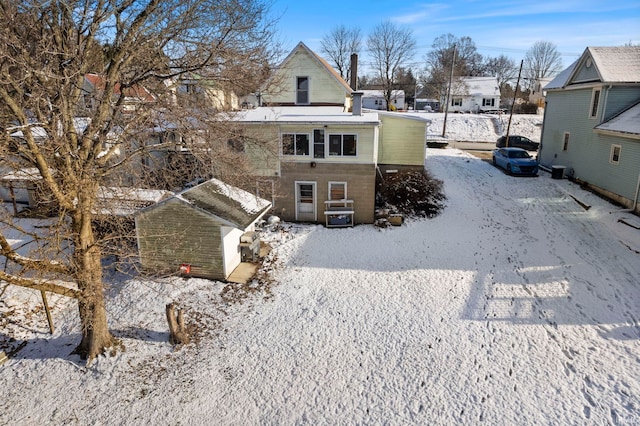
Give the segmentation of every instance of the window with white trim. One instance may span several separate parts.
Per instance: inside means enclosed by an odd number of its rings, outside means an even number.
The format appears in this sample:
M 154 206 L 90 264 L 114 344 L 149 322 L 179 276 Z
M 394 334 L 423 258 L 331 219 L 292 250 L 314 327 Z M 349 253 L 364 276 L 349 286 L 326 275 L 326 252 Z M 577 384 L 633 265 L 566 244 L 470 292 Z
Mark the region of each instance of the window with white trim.
M 611 145 L 610 157 L 609 162 L 616 165 L 619 164 L 621 153 L 621 145 L 620 145 L 615 144 Z
M 300 134 L 289 133 L 285 134 L 282 134 L 282 155 L 290 155 L 307 156 L 310 154 L 309 149 L 310 149 L 309 140 L 309 134 Z
M 347 198 L 347 182 L 328 182 L 329 187 L 328 190 L 329 200 L 343 200 Z
M 452 98 L 451 102 L 451 106 L 462 106 L 462 98 Z
M 495 106 L 495 98 L 483 98 L 482 105 L 483 106 Z
M 329 134 L 329 156 L 357 156 L 357 135 L 353 134 Z
M 589 118 L 593 119 L 597 118 L 598 112 L 599 103 L 601 91 L 600 89 L 593 89 L 592 94 L 591 104 Z
M 325 134 L 324 129 L 313 129 L 313 154 L 314 158 L 325 158 Z
M 570 133 L 568 132 L 564 132 L 563 139 L 563 151 L 568 151 L 569 142 L 570 138 Z
M 296 104 L 309 104 L 309 77 L 304 76 L 296 78 Z

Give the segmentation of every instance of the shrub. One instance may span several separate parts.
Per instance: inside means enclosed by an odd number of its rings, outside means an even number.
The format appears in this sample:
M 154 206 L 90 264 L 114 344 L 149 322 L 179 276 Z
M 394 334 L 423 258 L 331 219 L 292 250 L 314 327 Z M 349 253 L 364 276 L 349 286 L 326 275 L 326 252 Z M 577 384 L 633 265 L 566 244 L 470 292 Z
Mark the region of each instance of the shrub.
M 394 212 L 401 213 L 409 217 L 435 217 L 445 206 L 446 197 L 443 192 L 443 181 L 431 177 L 427 170 L 421 171 L 403 171 L 391 174 L 387 174 L 383 177 L 378 177 L 376 184 L 376 207 L 388 209 Z

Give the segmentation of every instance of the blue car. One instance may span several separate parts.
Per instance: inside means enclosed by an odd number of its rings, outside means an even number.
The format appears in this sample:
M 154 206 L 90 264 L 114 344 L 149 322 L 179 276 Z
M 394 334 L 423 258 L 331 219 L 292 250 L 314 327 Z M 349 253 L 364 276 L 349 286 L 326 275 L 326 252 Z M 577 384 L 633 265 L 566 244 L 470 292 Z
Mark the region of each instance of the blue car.
M 492 161 L 494 166 L 498 166 L 506 170 L 507 174 L 513 174 L 538 175 L 538 163 L 536 159 L 532 158 L 530 154 L 524 149 L 512 147 L 508 147 L 506 148 L 500 148 L 493 151 Z

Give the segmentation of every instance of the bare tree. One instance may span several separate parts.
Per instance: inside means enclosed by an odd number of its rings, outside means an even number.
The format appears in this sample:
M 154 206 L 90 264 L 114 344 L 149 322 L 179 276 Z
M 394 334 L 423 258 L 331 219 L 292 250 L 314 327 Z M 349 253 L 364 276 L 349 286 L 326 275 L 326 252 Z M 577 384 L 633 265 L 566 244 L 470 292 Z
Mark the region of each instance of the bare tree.
M 5 233 L 0 233 L 0 256 L 4 258 L 6 267 L 0 273 L 0 281 L 77 298 L 83 338 L 74 352 L 90 360 L 115 343 L 108 328 L 104 294 L 102 259 L 114 233 L 102 232 L 97 222 L 100 210 L 99 193 L 105 186 L 126 182 L 132 172 L 137 175 L 151 152 L 146 142 L 152 135 L 174 133 L 187 148 L 202 146 L 202 152 L 211 152 L 210 142 L 228 137 L 217 132 L 223 127 L 213 109 L 188 107 L 176 103 L 172 85 L 165 83 L 186 73 L 195 72 L 222 85 L 250 89 L 258 85 L 266 73 L 270 57 L 272 36 L 267 3 L 261 0 L 146 0 L 126 1 L 82 0 L 20 1 L 0 0 L 0 121 L 0 154 L 3 170 L 27 173 L 51 202 L 57 220 L 52 220 L 50 231 L 30 235 L 39 248 L 25 255 L 12 246 Z M 197 157 L 195 161 L 209 168 L 237 167 L 231 156 Z M 93 93 L 84 90 L 86 76 L 90 73 L 101 76 Z M 8 217 L 3 217 L 3 225 L 28 234 Z M 177 145 L 174 139 L 159 141 L 154 150 Z M 135 98 L 135 106 L 127 103 Z
M 321 41 L 321 50 L 336 68 L 342 78 L 349 83 L 351 76 L 350 77 L 351 68 L 350 63 L 351 53 L 359 54 L 361 48 L 362 38 L 360 29 L 355 27 L 348 28 L 343 24 L 332 29 L 329 34 L 325 35 Z
M 517 68 L 514 60 L 504 55 L 493 58 L 486 58 L 485 63 L 485 69 L 488 74 L 497 78 L 498 84 L 502 97 L 506 96 L 504 91 L 505 86 L 509 81 L 514 80 L 517 74 Z
M 404 62 L 413 59 L 416 43 L 411 30 L 397 26 L 390 21 L 384 21 L 375 27 L 367 40 L 367 46 L 373 61 L 374 72 L 381 82 L 387 109 L 391 106 L 392 91 L 396 88 L 396 80 L 397 72 Z
M 428 96 L 440 99 L 444 99 L 449 83 L 449 77 L 451 72 L 452 62 L 454 65 L 453 73 L 454 77 L 475 76 L 485 75 L 483 60 L 482 56 L 478 53 L 475 44 L 470 37 L 463 37 L 459 38 L 451 34 L 443 34 L 435 39 L 431 46 L 431 50 L 425 55 L 426 68 L 421 82 Z M 454 58 L 454 49 L 455 51 L 455 61 Z
M 562 62 L 560 54 L 557 50 L 556 45 L 548 41 L 537 41 L 527 52 L 524 59 L 524 72 L 529 85 L 533 84 L 541 78 L 549 77 L 562 68 Z

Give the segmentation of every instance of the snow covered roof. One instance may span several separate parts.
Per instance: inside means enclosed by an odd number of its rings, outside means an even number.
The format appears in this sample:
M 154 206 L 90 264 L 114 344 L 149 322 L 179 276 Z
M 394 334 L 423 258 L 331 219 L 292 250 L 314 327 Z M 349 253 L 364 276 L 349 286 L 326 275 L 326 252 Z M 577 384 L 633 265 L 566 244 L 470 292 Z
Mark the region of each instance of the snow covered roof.
M 594 65 L 600 83 L 617 84 L 636 84 L 640 83 L 640 46 L 618 46 L 616 47 L 587 47 L 580 58 L 563 71 L 544 87 L 544 90 L 561 89 L 569 85 L 580 71 L 584 67 L 588 68 Z
M 588 47 L 587 50 L 590 54 L 601 76 L 603 82 L 610 83 L 640 83 L 640 46 L 621 46 L 619 47 Z
M 384 96 L 384 91 L 382 90 L 361 90 L 359 91 L 363 93 L 363 98 L 367 98 L 374 97 L 383 98 Z M 406 95 L 405 94 L 404 90 L 392 90 L 391 94 L 392 98 L 400 97 L 404 97 Z
M 640 136 L 640 102 L 617 115 L 611 119 L 595 127 L 596 130 L 606 131 L 631 135 Z
M 264 199 L 214 178 L 197 186 L 184 191 L 176 196 L 178 198 L 232 224 L 240 229 L 245 229 L 256 220 L 265 214 L 267 210 L 271 208 L 271 203 Z
M 98 188 L 97 209 L 98 214 L 125 216 L 133 215 L 139 210 L 168 198 L 174 194 L 169 191 L 126 187 L 104 187 L 102 186 Z
M 260 107 L 249 110 L 244 110 L 233 113 L 232 119 L 246 123 L 256 123 L 275 122 L 284 124 L 289 123 L 321 123 L 364 124 L 377 124 L 379 121 L 377 113 L 373 112 L 365 112 L 361 115 L 354 115 L 350 112 L 346 112 L 343 107 L 337 106 L 317 106 L 312 107 L 306 106 L 298 106 L 296 107 Z
M 493 96 L 500 96 L 500 92 L 498 84 L 496 77 L 463 77 L 462 79 L 468 87 L 470 95 Z
M 547 84 L 543 88 L 543 90 L 559 89 L 564 87 L 570 76 L 573 72 L 577 65 L 578 61 L 576 60 L 568 67 L 562 71 L 553 79 Z

